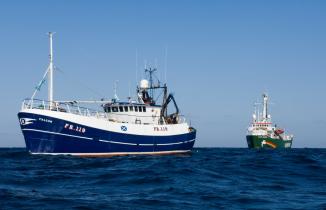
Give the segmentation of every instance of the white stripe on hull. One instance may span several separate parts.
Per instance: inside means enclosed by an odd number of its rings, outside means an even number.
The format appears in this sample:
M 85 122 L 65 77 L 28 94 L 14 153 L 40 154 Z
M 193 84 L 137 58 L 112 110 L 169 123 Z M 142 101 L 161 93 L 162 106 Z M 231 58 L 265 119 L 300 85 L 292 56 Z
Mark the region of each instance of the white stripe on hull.
M 116 144 L 117 144 L 132 145 L 137 146 L 137 144 L 133 143 L 119 142 L 115 141 L 104 140 L 100 140 L 98 141 L 104 142 Z
M 32 131 L 46 133 L 57 135 L 67 136 L 70 137 L 80 138 L 89 140 L 93 140 L 93 138 L 79 136 L 67 134 L 60 133 L 48 131 L 46 131 L 35 129 L 28 129 L 26 128 L 21 130 L 26 131 Z
M 100 140 L 98 141 L 104 142 L 116 144 L 120 144 L 129 145 L 138 146 L 136 145 L 143 146 L 155 146 L 153 145 L 160 146 L 164 146 L 175 145 L 180 144 L 187 143 L 195 141 L 195 139 L 186 141 L 172 143 L 156 144 L 140 144 L 132 143 L 120 142 L 114 141 L 104 140 Z
M 166 151 L 150 152 L 120 152 L 102 153 L 32 153 L 30 154 L 37 155 L 67 155 L 85 157 L 103 157 L 108 156 L 106 157 L 113 156 L 134 155 L 158 155 L 173 154 L 188 153 L 192 151 L 190 150 L 174 150 L 170 151 Z

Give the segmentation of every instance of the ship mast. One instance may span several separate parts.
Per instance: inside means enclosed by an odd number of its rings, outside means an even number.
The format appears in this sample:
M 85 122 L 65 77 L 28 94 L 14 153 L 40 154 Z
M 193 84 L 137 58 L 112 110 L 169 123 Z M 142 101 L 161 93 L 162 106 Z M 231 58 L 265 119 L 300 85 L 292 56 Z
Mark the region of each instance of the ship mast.
M 268 96 L 265 94 L 263 94 L 263 119 L 266 121 L 268 118 L 267 108 L 268 104 Z
M 48 100 L 50 103 L 50 109 L 52 108 L 53 104 L 53 72 L 54 68 L 53 67 L 53 44 L 52 46 L 53 40 L 52 40 L 54 32 L 49 32 L 48 35 L 49 35 L 50 45 L 49 60 L 50 58 L 48 77 Z
M 153 73 L 158 69 L 154 68 L 150 68 L 148 69 L 144 69 L 146 70 L 144 71 L 149 73 L 149 80 L 150 96 L 153 100 L 154 98 L 154 90 L 153 77 Z

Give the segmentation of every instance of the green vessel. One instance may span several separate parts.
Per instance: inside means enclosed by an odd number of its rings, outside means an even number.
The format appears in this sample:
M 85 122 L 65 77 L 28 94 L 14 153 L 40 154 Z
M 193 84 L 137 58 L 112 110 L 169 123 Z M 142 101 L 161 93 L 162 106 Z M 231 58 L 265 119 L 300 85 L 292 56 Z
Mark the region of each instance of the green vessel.
M 246 138 L 247 142 L 249 148 L 273 148 L 271 149 L 280 148 L 291 148 L 293 139 L 293 135 L 289 135 L 285 134 L 284 129 L 278 128 L 275 124 L 275 126 L 272 125 L 271 116 L 268 112 L 268 98 L 267 94 L 263 94 L 263 107 L 261 112 L 255 108 L 255 111 L 253 115 L 253 120 L 251 124 L 248 129 Z

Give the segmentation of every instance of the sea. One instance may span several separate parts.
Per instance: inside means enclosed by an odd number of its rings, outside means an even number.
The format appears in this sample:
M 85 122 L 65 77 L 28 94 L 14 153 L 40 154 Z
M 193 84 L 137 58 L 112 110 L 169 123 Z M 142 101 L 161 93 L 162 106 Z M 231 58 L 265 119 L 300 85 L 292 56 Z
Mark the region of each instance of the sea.
M 294 149 L 260 150 L 240 148 L 195 148 L 191 154 L 162 156 L 125 156 L 105 158 L 83 158 L 68 156 L 29 155 L 24 148 L 1 148 L 0 153 L 0 209 L 54 209 L 58 210 L 69 209 L 174 209 L 305 209 L 326 209 L 326 149 Z

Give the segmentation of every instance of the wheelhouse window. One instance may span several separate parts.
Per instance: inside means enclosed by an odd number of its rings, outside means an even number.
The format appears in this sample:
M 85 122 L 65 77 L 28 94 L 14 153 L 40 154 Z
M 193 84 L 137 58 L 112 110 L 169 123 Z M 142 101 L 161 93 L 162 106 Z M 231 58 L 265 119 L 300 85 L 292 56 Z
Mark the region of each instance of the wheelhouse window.
M 132 111 L 133 111 L 133 106 L 129 106 L 129 110 Z
M 136 113 L 137 111 L 138 113 L 138 107 L 136 105 L 134 108 Z
M 111 107 L 106 107 L 106 112 L 111 112 Z
M 112 112 L 118 112 L 118 107 L 112 107 Z
M 127 112 L 128 112 L 128 106 L 124 106 L 124 111 Z
M 143 112 L 146 112 L 146 108 L 147 107 L 143 106 Z
M 142 107 L 141 106 L 137 107 L 139 108 L 139 112 L 142 112 Z
M 119 111 L 122 112 L 123 112 L 123 107 L 121 106 L 119 106 Z

